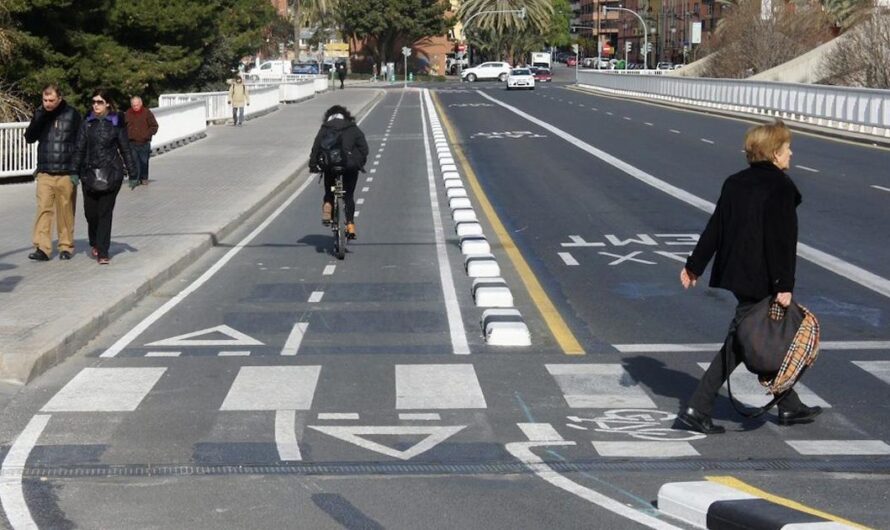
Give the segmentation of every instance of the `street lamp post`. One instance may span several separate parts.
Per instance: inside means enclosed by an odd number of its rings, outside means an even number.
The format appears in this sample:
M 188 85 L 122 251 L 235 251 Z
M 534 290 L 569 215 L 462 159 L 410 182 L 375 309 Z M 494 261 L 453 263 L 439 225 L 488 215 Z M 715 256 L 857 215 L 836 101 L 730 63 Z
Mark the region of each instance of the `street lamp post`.
M 639 14 L 632 10 L 626 8 L 618 7 L 613 7 L 603 6 L 603 12 L 604 14 L 609 11 L 622 11 L 630 13 L 637 17 L 643 27 L 644 43 L 644 50 L 648 48 L 648 29 L 644 20 Z M 644 69 L 648 69 L 648 63 L 646 54 L 644 54 Z
M 523 21 L 526 17 L 527 9 L 524 7 L 516 10 L 493 10 L 481 11 L 470 16 L 467 20 L 462 22 L 463 27 L 462 30 L 465 34 L 470 21 L 471 21 L 478 16 L 485 14 L 494 14 L 509 13 L 516 14 Z M 462 76 L 462 59 L 458 61 L 458 75 L 461 82 L 463 81 Z M 468 54 L 466 54 L 467 58 Z

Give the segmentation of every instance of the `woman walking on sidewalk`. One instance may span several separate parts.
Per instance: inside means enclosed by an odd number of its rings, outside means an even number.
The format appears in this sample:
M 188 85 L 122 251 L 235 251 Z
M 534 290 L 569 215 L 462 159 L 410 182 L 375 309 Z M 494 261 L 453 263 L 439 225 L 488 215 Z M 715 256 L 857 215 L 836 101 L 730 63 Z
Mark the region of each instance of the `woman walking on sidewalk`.
M 232 105 L 233 117 L 233 126 L 242 126 L 244 121 L 245 105 L 250 106 L 250 101 L 249 90 L 243 82 L 242 76 L 238 75 L 230 86 L 228 93 L 228 102 Z
M 94 256 L 99 264 L 108 264 L 113 211 L 117 196 L 124 179 L 124 165 L 129 176 L 131 189 L 138 185 L 138 171 L 134 161 L 128 139 L 126 126 L 121 115 L 114 111 L 107 93 L 104 89 L 96 89 L 92 95 L 91 102 L 92 110 L 82 124 L 78 140 L 74 166 L 80 168 L 79 173 L 83 182 L 84 210 L 88 225 L 89 242 Z

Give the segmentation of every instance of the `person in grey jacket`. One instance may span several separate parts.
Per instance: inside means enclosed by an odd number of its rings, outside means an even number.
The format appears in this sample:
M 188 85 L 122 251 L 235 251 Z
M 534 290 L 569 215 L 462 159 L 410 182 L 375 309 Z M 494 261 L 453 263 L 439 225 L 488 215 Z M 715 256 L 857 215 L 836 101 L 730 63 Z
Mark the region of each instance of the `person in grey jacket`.
M 36 261 L 48 261 L 52 252 L 52 228 L 54 217 L 57 226 L 59 256 L 61 260 L 70 260 L 74 250 L 74 214 L 76 203 L 77 170 L 74 161 L 77 136 L 81 122 L 81 115 L 63 99 L 58 84 L 49 84 L 42 90 L 42 104 L 35 112 L 25 132 L 25 138 L 28 143 L 38 142 L 36 176 L 37 212 L 33 228 L 32 241 L 35 249 L 27 258 Z

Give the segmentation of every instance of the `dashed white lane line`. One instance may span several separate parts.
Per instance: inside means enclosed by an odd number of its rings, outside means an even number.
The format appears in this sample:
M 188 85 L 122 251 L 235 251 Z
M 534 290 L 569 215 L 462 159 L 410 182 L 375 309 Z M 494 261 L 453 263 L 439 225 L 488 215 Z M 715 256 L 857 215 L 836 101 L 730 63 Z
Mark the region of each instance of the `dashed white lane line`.
M 182 352 L 180 351 L 150 351 L 145 354 L 145 357 L 179 357 Z
M 218 352 L 218 357 L 247 357 L 251 355 L 251 351 L 245 350 L 239 351 L 222 351 Z
M 705 143 L 710 144 L 714 144 L 715 142 L 709 139 L 701 138 L 700 140 Z
M 680 131 L 675 129 L 670 129 L 669 131 L 672 133 L 676 134 L 680 134 Z
M 360 215 L 360 211 L 355 209 L 353 217 L 354 215 L 354 217 L 358 217 Z
M 276 445 L 279 455 L 280 461 L 301 461 L 302 457 L 296 437 L 296 411 L 292 410 L 276 410 L 275 417 L 275 437 Z
M 379 160 L 375 160 L 373 163 L 374 166 L 379 165 Z
M 377 171 L 377 169 L 375 168 L 371 168 L 369 172 L 372 174 L 376 173 Z
M 333 275 L 336 269 L 336 265 L 327 265 L 324 269 L 323 271 L 323 275 Z
M 364 198 L 360 198 L 356 200 L 356 205 L 360 205 L 364 204 L 365 200 Z
M 361 191 L 364 192 L 368 192 L 370 189 L 371 188 L 366 186 L 364 187 L 363 187 Z
M 607 115 L 611 116 L 615 115 L 611 112 L 609 111 L 605 112 L 607 113 Z
M 280 353 L 283 356 L 295 356 L 298 352 L 302 341 L 308 328 L 308 322 L 296 322 L 294 325 Z
M 631 121 L 631 118 L 626 116 L 624 116 L 623 119 L 629 121 Z
M 52 415 L 37 414 L 32 418 L 10 448 L 0 468 L 0 503 L 10 525 L 14 530 L 27 529 L 37 529 L 38 527 L 32 518 L 30 511 L 24 497 L 22 482 L 23 471 L 29 455 Z
M 643 123 L 647 126 L 654 126 L 654 124 L 650 122 L 645 122 Z
M 372 177 L 367 177 L 366 180 L 366 182 L 373 182 L 374 178 Z
M 559 252 L 558 254 L 559 256 L 567 266 L 578 266 L 579 264 L 575 258 L 573 257 L 571 253 L 567 252 Z
M 317 418 L 322 421 L 343 420 L 359 420 L 360 418 L 359 413 L 318 413 Z
M 427 421 L 439 421 L 442 417 L 437 413 L 399 413 L 399 420 Z
M 381 154 L 377 154 L 375 157 L 376 159 L 380 159 L 382 156 Z
M 888 192 L 890 192 L 890 188 L 885 187 L 877 185 L 871 185 L 872 188 Z
M 796 168 L 806 171 L 811 172 L 817 173 L 820 171 L 819 170 L 805 166 L 799 165 L 795 165 Z
M 308 303 L 317 303 L 321 301 L 324 295 L 324 291 L 313 291 L 308 299 Z

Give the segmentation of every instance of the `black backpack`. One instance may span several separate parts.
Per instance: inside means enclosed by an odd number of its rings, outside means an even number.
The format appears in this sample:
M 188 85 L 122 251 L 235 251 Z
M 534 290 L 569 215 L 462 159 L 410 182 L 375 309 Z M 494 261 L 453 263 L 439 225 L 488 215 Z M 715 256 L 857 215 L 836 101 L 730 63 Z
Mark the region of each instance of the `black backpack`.
M 318 166 L 325 171 L 340 174 L 348 169 L 347 151 L 343 148 L 341 131 L 335 129 L 330 127 L 324 127 L 322 135 L 319 142 Z

